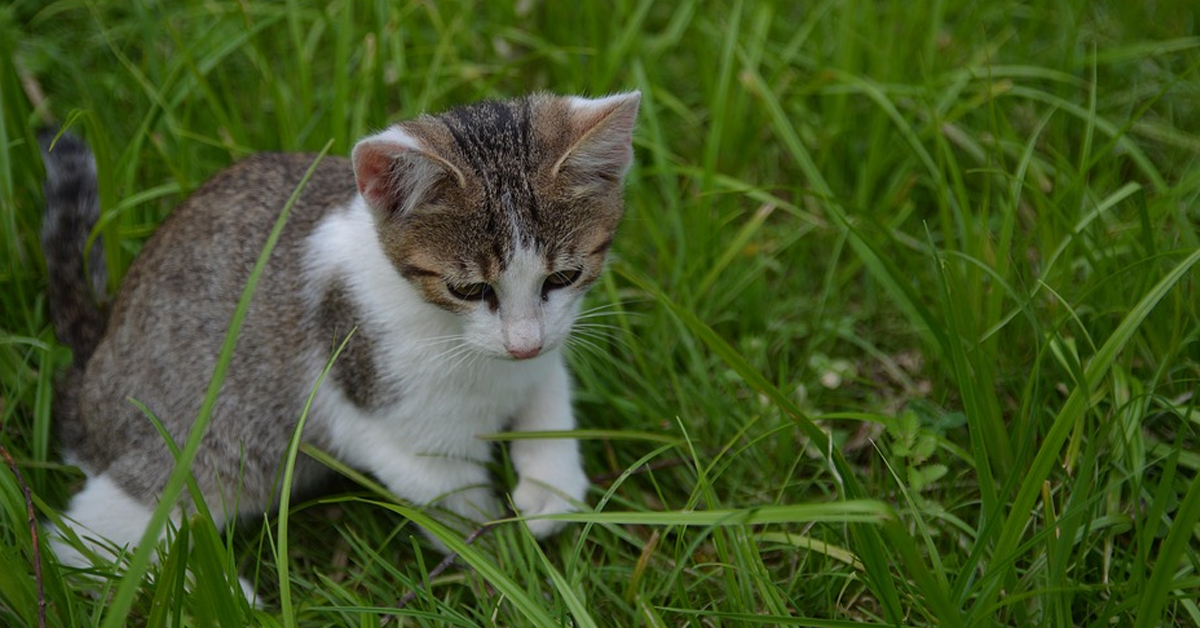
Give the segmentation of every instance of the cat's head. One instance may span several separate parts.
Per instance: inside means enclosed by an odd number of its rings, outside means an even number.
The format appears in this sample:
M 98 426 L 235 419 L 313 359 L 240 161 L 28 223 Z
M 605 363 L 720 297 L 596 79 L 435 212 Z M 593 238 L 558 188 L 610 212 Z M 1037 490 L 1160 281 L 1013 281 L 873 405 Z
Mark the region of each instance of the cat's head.
M 399 273 L 420 291 L 427 302 L 461 317 L 464 340 L 483 354 L 520 359 L 531 358 L 558 347 L 568 336 L 584 292 L 599 276 L 623 210 L 623 181 L 633 157 L 632 134 L 641 94 L 635 92 L 596 99 L 539 95 L 508 101 L 485 102 L 401 123 L 359 142 L 352 153 L 358 189 L 374 213 L 382 246 Z

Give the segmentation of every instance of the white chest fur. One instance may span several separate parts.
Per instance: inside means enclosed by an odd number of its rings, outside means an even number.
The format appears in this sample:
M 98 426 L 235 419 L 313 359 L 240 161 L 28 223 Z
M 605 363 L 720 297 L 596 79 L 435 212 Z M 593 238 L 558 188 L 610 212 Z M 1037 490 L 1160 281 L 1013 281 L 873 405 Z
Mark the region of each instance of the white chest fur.
M 343 283 L 365 324 L 370 326 L 380 379 L 390 383 L 398 394 L 371 411 L 356 406 L 328 381 L 318 390 L 312 420 L 325 422 L 337 453 L 352 463 L 375 457 L 370 452 L 381 447 L 391 451 L 398 447 L 411 454 L 459 457 L 478 461 L 487 458 L 488 446 L 477 434 L 499 431 L 527 403 L 536 384 L 547 379 L 563 360 L 557 350 L 531 360 L 517 361 L 501 359 L 472 351 L 463 344 L 461 324 L 454 316 L 427 303 L 396 271 L 379 244 L 369 210 L 360 199 L 347 210 L 326 218 L 310 237 L 308 261 L 311 296 L 314 300 L 333 280 Z M 323 367 L 322 357 L 313 356 L 314 375 Z
M 515 361 L 467 347 L 461 319 L 424 301 L 390 263 L 377 239 L 371 216 L 361 197 L 345 211 L 326 218 L 309 239 L 308 270 L 310 297 L 316 301 L 332 282 L 342 282 L 365 328 L 369 326 L 379 379 L 392 383 L 398 394 L 367 410 L 351 402 L 339 387 L 327 382 L 318 391 L 310 420 L 320 423 L 336 456 L 379 477 L 392 491 L 419 504 L 437 503 L 459 516 L 480 521 L 497 516 L 503 509 L 491 489 L 485 464 L 490 457 L 490 444 L 477 436 L 503 429 L 530 431 L 574 429 L 569 380 L 560 348 L 551 348 L 535 358 Z M 577 443 L 569 439 L 515 441 L 509 451 L 520 480 L 511 497 L 518 510 L 526 515 L 570 511 L 582 500 L 588 483 L 582 469 Z M 561 522 L 540 520 L 528 524 L 539 538 L 560 528 Z M 324 366 L 325 357 L 314 351 L 309 374 L 313 382 Z

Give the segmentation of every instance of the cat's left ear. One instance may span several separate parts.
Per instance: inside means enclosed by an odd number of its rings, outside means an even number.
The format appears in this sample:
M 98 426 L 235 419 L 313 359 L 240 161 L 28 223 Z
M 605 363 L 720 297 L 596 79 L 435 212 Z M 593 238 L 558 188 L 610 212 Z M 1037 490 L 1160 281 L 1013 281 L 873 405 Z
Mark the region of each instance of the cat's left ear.
M 636 121 L 641 95 L 639 90 L 597 99 L 574 97 L 568 99 L 570 132 L 572 136 L 569 147 L 554 165 L 552 174 L 571 173 L 597 176 L 606 181 L 619 182 L 627 172 L 633 160 L 632 134 Z
M 373 210 L 386 217 L 406 214 L 423 201 L 432 189 L 442 181 L 451 180 L 463 186 L 463 175 L 458 169 L 426 147 L 420 139 L 399 126 L 394 126 L 384 131 L 361 140 L 352 151 L 352 161 L 358 189 Z

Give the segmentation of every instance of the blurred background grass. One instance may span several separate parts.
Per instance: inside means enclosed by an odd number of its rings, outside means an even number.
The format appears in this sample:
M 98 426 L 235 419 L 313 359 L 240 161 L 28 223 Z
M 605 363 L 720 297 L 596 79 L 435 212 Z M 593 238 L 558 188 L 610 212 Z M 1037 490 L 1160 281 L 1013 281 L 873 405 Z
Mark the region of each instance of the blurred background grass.
M 143 242 L 175 204 L 219 169 L 256 150 L 349 150 L 358 136 L 423 111 L 538 90 L 595 95 L 636 88 L 644 95 L 627 211 L 610 273 L 592 296 L 599 315 L 581 329 L 573 353 L 581 427 L 602 431 L 584 443 L 598 508 L 627 519 L 578 525 L 540 552 L 513 526 L 503 526 L 479 553 L 518 586 L 500 586 L 481 570 L 447 575 L 403 611 L 405 625 L 777 625 L 1110 626 L 1200 625 L 1196 488 L 1200 325 L 1195 264 L 1200 216 L 1200 43 L 1194 2 L 713 1 L 446 2 L 18 1 L 0 9 L 0 416 L 1 438 L 45 512 L 60 507 L 81 476 L 59 463 L 49 422 L 52 379 L 67 360 L 46 322 L 39 243 L 41 169 L 33 133 L 46 122 L 70 123 L 91 142 L 100 163 L 104 242 L 114 289 Z M 272 521 L 244 525 L 233 546 L 178 543 L 127 608 L 105 608 L 102 588 L 48 562 L 44 578 L 51 625 L 142 623 L 376 624 L 438 557 L 413 545 L 410 524 L 351 484 L 334 499 L 297 505 L 289 522 L 291 607 L 278 611 Z M 12 473 L 3 472 L 0 495 L 0 624 L 34 624 L 37 598 L 24 502 Z M 174 575 L 217 558 L 257 576 L 269 610 L 253 613 L 215 585 L 186 596 Z M 797 506 L 857 497 L 881 501 L 894 511 L 884 522 L 810 521 Z M 726 509 L 745 514 L 775 508 L 783 523 L 698 526 L 690 511 Z M 668 512 L 657 524 L 635 515 Z

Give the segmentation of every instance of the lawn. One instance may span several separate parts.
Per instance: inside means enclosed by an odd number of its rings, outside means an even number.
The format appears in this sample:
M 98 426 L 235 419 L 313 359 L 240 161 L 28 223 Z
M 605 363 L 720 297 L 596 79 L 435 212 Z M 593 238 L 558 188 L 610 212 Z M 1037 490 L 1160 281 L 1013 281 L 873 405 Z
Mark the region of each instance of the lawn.
M 42 601 L 46 625 L 756 626 L 1135 627 L 1200 625 L 1200 253 L 1200 26 L 1194 1 L 714 1 L 324 2 L 17 0 L 0 9 L 0 439 L 0 625 L 37 626 Z M 85 573 L 57 565 L 44 537 L 34 546 L 29 517 L 51 518 L 83 478 L 58 452 L 50 415 L 55 378 L 71 360 L 48 326 L 39 240 L 42 170 L 34 137 L 40 125 L 64 122 L 88 139 L 97 154 L 111 292 L 152 231 L 178 202 L 218 170 L 258 150 L 349 152 L 357 137 L 423 111 L 534 91 L 598 95 L 633 89 L 644 94 L 625 218 L 608 272 L 588 298 L 596 315 L 577 331 L 571 361 L 594 512 L 580 513 L 564 534 L 538 546 L 515 520 L 494 525 L 447 570 L 413 525 L 424 516 L 319 451 L 303 449 L 346 475 L 338 490 L 220 536 L 202 517 L 186 521 L 153 564 L 148 549 Z M 256 583 L 266 606 L 251 610 L 227 576 L 238 572 Z M 513 472 L 500 455 L 496 483 L 511 488 Z

